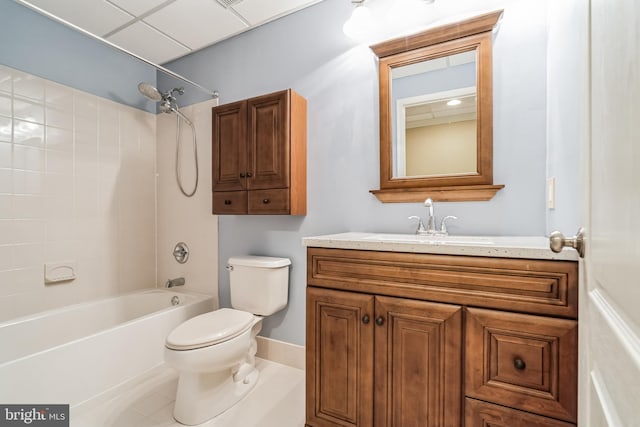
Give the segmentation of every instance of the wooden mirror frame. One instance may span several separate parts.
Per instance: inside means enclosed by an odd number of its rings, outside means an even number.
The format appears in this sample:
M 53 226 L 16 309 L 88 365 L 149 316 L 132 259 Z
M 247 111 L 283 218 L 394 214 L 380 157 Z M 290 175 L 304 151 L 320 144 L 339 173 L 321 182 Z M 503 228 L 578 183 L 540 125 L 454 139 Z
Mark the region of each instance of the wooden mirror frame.
M 500 10 L 474 17 L 464 21 L 433 28 L 416 34 L 383 42 L 370 47 L 379 59 L 380 157 L 380 190 L 370 190 L 381 202 L 420 202 L 429 197 L 436 201 L 479 201 L 490 200 L 505 185 L 493 185 L 493 106 L 492 65 L 492 31 L 504 11 Z M 477 139 L 477 173 L 414 177 L 393 177 L 393 147 L 390 76 L 393 68 L 404 66 L 471 50 L 477 50 Z

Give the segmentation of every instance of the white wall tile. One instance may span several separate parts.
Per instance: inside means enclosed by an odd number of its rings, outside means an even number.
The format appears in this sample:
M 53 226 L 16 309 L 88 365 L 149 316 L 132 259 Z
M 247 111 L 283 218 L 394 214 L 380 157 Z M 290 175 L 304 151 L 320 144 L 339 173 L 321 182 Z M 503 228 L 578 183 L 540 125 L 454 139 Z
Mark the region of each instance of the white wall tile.
M 21 120 L 13 119 L 13 143 L 18 144 L 27 145 L 40 147 L 44 147 L 44 126 L 41 124 Z
M 75 115 L 80 117 L 92 119 L 97 119 L 97 115 L 98 109 L 99 98 L 89 94 L 82 92 L 78 91 L 74 91 L 74 111 Z M 92 122 L 81 120 L 79 120 L 77 124 L 82 125 L 86 123 L 92 123 Z
M 35 76 L 15 70 L 13 72 L 13 95 L 20 98 L 28 98 L 33 100 L 42 102 L 45 98 L 45 81 Z
M 11 68 L 1 65 L 0 66 L 0 92 L 4 92 L 11 93 L 12 91 L 12 87 L 13 71 Z
M 86 249 L 78 244 L 78 241 L 70 240 L 63 241 L 46 242 L 44 246 L 44 254 L 45 262 L 65 260 L 76 260 L 78 253 Z
M 6 194 L 0 194 L 0 220 L 9 219 L 13 219 L 13 196 Z
M 48 126 L 47 126 L 45 130 L 46 131 L 45 140 L 45 144 L 47 149 L 51 149 L 63 151 L 67 152 L 71 152 L 74 148 L 73 139 L 73 133 L 70 127 L 66 129 Z
M 12 98 L 10 93 L 6 93 L 0 92 L 0 115 L 8 117 L 12 116 Z
M 46 223 L 46 242 L 65 242 L 76 238 L 75 231 L 75 223 L 72 217 L 62 218 L 49 219 Z
M 45 111 L 45 123 L 48 127 L 53 126 L 59 128 L 65 129 L 73 132 L 73 109 L 66 109 L 47 105 Z
M 46 241 L 45 240 L 46 221 L 39 219 L 14 219 L 12 223 L 13 230 L 12 231 L 12 243 L 19 244 L 33 244 Z
M 6 117 L 0 116 L 0 141 L 8 142 L 12 142 L 12 120 L 10 117 Z
M 24 100 L 16 98 L 13 102 L 13 114 L 14 118 L 37 123 L 44 124 L 44 104 L 28 100 Z
M 5 319 L 92 298 L 107 296 L 123 291 L 152 286 L 155 282 L 155 230 L 156 226 L 155 183 L 155 115 L 0 66 L 0 94 L 10 106 L 16 101 L 18 108 L 17 116 L 13 115 L 13 108 L 5 108 L 6 117 L 0 114 L 0 256 L 10 254 L 0 265 L 0 318 Z M 57 286 L 45 286 L 43 282 L 43 262 L 61 260 L 78 260 L 79 278 L 71 283 Z M 16 86 L 17 98 L 11 98 L 11 88 Z
M 13 260 L 12 245 L 0 245 L 0 273 L 4 270 L 9 270 L 13 268 Z
M 46 170 L 48 174 L 52 174 L 73 175 L 74 160 L 72 156 L 70 156 L 68 151 L 46 150 Z
M 13 178 L 13 169 L 0 169 L 0 194 L 12 194 L 13 192 L 14 179 Z
M 12 168 L 12 144 L 9 142 L 4 142 L 0 141 L 0 168 Z
M 63 85 L 49 81 L 45 81 L 45 100 L 47 105 L 50 106 L 69 111 L 73 110 L 74 104 L 74 90 Z
M 16 195 L 12 197 L 13 209 L 13 217 L 20 219 L 44 219 L 48 212 L 45 208 L 44 198 L 39 195 Z
M 14 243 L 14 239 L 13 220 L 11 219 L 0 219 L 0 245 L 9 245 Z
M 31 269 L 40 268 L 44 263 L 44 245 L 41 243 L 29 243 L 25 244 L 17 244 L 13 245 L 13 265 L 14 269 Z
M 43 175 L 44 184 L 42 194 L 58 197 L 69 197 L 73 196 L 74 188 L 74 179 L 72 174 L 46 173 L 48 174 Z
M 12 174 L 13 180 L 13 194 L 44 194 L 46 184 L 45 175 L 39 172 L 30 171 L 14 169 Z
M 17 145 L 13 146 L 13 168 L 15 169 L 39 172 L 44 172 L 45 168 L 45 150 L 36 147 Z

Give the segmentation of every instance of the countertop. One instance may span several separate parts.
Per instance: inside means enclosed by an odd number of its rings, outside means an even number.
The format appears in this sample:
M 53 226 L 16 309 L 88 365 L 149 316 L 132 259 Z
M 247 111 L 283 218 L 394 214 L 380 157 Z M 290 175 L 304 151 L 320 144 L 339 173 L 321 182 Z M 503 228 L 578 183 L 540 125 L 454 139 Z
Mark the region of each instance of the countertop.
M 566 248 L 560 253 L 555 253 L 550 250 L 548 238 L 543 236 L 456 236 L 440 237 L 378 233 L 348 232 L 336 234 L 308 237 L 302 238 L 303 246 L 310 247 L 397 252 L 421 253 L 514 258 L 578 261 L 579 257 L 575 250 Z

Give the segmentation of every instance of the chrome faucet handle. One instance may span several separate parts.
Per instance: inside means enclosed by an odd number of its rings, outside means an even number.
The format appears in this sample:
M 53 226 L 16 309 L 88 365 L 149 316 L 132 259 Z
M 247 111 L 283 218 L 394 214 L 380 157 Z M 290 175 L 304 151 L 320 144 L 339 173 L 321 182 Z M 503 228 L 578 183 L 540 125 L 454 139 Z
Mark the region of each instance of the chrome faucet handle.
M 418 227 L 415 233 L 416 234 L 420 235 L 421 234 L 426 234 L 427 232 L 424 226 L 424 224 L 421 218 L 417 216 L 409 216 L 408 219 L 411 220 L 418 220 Z
M 446 221 L 450 219 L 456 220 L 459 219 L 455 216 L 451 215 L 443 218 L 441 222 L 441 226 L 439 234 L 444 235 L 448 235 L 448 231 L 446 225 Z

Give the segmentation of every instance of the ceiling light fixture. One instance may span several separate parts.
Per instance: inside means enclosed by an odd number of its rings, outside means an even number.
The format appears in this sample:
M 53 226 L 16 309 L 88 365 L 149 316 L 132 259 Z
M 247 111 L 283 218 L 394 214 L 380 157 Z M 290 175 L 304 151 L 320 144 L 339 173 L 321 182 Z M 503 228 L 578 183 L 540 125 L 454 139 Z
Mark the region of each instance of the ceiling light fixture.
M 343 32 L 349 37 L 356 40 L 362 40 L 370 33 L 373 28 L 373 17 L 370 9 L 365 6 L 364 5 L 365 0 L 351 0 L 351 2 L 355 7 L 350 18 L 343 24 Z
M 461 100 L 457 99 L 452 99 L 446 103 L 446 105 L 451 107 L 456 106 L 461 104 Z

